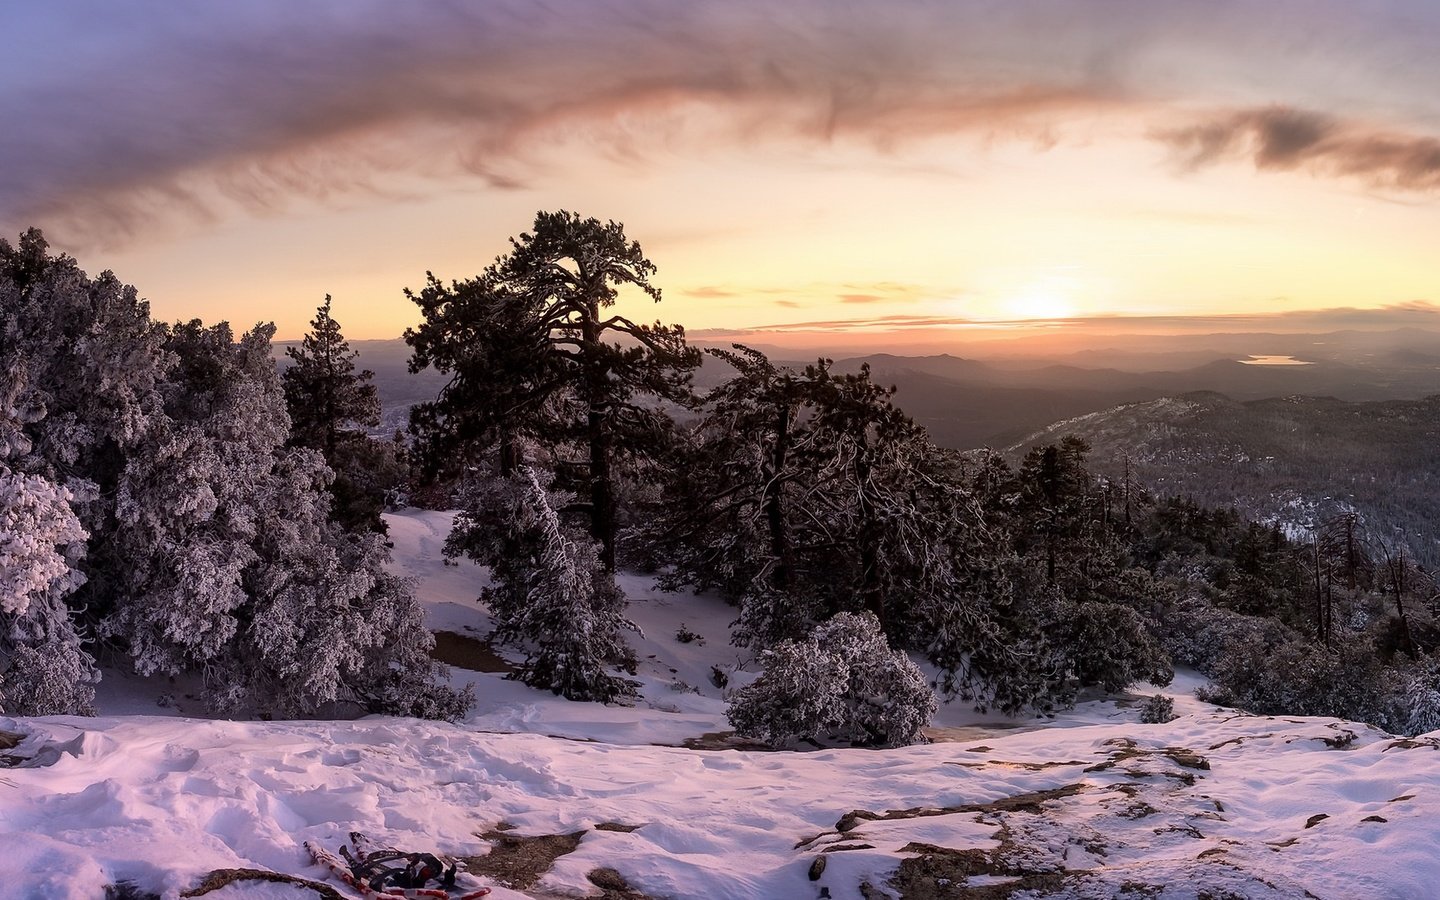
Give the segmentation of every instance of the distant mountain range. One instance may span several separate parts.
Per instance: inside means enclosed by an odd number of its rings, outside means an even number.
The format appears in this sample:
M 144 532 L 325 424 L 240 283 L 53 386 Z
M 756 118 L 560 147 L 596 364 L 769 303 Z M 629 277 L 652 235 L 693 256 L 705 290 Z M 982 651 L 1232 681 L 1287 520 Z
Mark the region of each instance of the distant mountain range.
M 1340 331 L 1322 334 L 1121 335 L 1095 338 L 1097 347 L 1048 355 L 995 344 L 974 348 L 984 359 L 945 355 L 915 357 L 881 354 L 838 359 L 836 369 L 853 372 L 866 362 L 879 382 L 897 387 L 896 402 L 923 424 L 939 444 L 959 449 L 1008 446 L 1051 423 L 1126 404 L 1209 390 L 1240 401 L 1305 394 L 1351 401 L 1417 399 L 1440 391 L 1440 333 L 1411 328 L 1383 331 Z M 447 379 L 431 369 L 412 376 L 408 371 L 409 348 L 401 339 L 353 341 L 363 367 L 373 370 L 383 403 L 386 431 L 406 425 L 409 406 L 434 397 Z M 709 356 L 695 383 L 702 392 L 728 377 L 729 367 Z M 1304 365 L 1254 365 L 1240 361 L 1260 356 L 1293 358 Z M 799 367 L 814 359 L 774 357 Z
M 1169 350 L 1140 351 L 1133 337 L 1108 339 L 1126 347 L 1066 354 L 1058 359 L 1003 357 L 981 360 L 946 355 L 909 357 L 880 354 L 839 360 L 836 367 L 851 372 L 867 362 L 877 381 L 898 387 L 895 402 L 928 428 L 939 444 L 965 450 L 980 446 L 1006 446 L 1053 422 L 1125 404 L 1210 390 L 1240 401 L 1297 395 L 1329 397 L 1349 401 L 1415 399 L 1440 392 L 1440 333 L 1400 328 L 1389 332 L 1338 332 L 1320 335 L 1218 335 L 1150 337 L 1153 344 Z M 1263 365 L 1245 361 L 1260 357 L 1288 357 L 1299 365 Z

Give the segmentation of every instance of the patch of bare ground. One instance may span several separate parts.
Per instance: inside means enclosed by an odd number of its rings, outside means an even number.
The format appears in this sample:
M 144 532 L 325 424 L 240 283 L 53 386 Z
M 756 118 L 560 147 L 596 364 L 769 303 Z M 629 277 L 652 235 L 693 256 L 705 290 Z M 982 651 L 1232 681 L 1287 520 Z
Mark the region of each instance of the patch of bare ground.
M 1023 891 L 1044 893 L 1058 890 L 1066 879 L 1063 870 L 1030 871 L 1005 864 L 1001 851 L 988 852 L 975 849 L 960 850 L 919 843 L 911 843 L 902 848 L 902 852 L 919 854 L 903 860 L 888 884 L 905 900 L 1003 900 Z M 966 884 L 972 876 L 991 876 L 1008 880 L 978 885 Z
M 243 868 L 216 869 L 207 874 L 196 887 L 182 892 L 178 895 L 183 898 L 199 897 L 221 889 L 231 884 L 241 881 L 255 881 L 271 883 L 285 883 L 294 884 L 314 891 L 323 900 L 346 900 L 345 896 L 330 885 L 304 878 L 265 870 Z
M 14 749 L 25 739 L 26 735 L 12 732 L 0 731 L 0 751 L 6 751 Z M 0 752 L 0 768 L 12 767 L 21 761 L 20 757 Z
M 686 738 L 681 745 L 684 749 L 717 751 L 722 750 L 771 751 L 775 749 L 767 745 L 748 739 L 737 736 L 733 731 L 708 732 L 696 737 Z
M 935 743 L 965 742 L 979 739 L 996 737 L 1005 734 L 1016 734 L 1038 730 L 1044 727 L 1044 723 L 1033 724 L 1013 722 L 999 722 L 979 725 L 924 727 L 921 732 L 924 737 Z
M 478 672 L 507 674 L 515 671 L 515 667 L 496 653 L 490 642 L 452 631 L 438 631 L 434 633 L 435 645 L 431 652 L 432 658 L 453 667 Z
M 1188 748 L 1168 747 L 1156 749 L 1138 747 L 1135 742 L 1127 738 L 1110 739 L 1106 744 L 1115 747 L 1108 759 L 1083 769 L 1087 773 L 1098 773 L 1113 769 L 1124 763 L 1132 761 L 1141 763 L 1159 758 L 1167 759 L 1183 770 L 1208 771 L 1211 766 L 1206 758 Z M 1188 787 L 1196 784 L 1196 775 L 1191 771 L 1172 771 L 1164 769 L 1154 772 L 1130 765 L 1122 770 L 1131 777 L 1140 778 L 1159 776 L 1174 780 Z
M 551 898 L 551 894 L 544 892 L 535 893 L 529 891 L 553 865 L 556 859 L 577 850 L 586 831 L 582 830 L 571 833 L 527 836 L 515 834 L 509 823 L 500 823 L 490 830 L 477 835 L 492 844 L 491 852 L 486 856 L 464 857 L 460 860 L 467 872 L 492 879 L 513 890 L 525 891 L 535 898 Z M 631 886 L 617 870 L 606 866 L 590 870 L 586 877 L 601 893 L 587 895 L 587 900 L 655 900 Z M 633 832 L 642 826 L 608 822 L 596 824 L 596 831 Z
M 948 761 L 944 764 L 968 768 L 981 768 L 989 766 L 1018 769 L 1029 771 L 1042 771 L 1054 768 L 1060 768 L 1086 765 L 1086 761 L 1080 760 L 1036 762 L 1013 761 L 992 759 L 979 762 Z
M 1429 749 L 1433 750 L 1440 748 L 1440 744 L 1432 739 L 1417 739 L 1405 738 L 1391 742 L 1382 752 L 1386 752 L 1396 749 L 1404 750 L 1419 749 Z
M 1045 802 L 1075 795 L 1088 787 L 1082 783 L 1075 783 L 1053 789 L 1026 793 L 982 803 L 963 804 L 946 807 L 920 807 L 876 813 L 866 810 L 854 810 L 842 816 L 835 826 L 835 830 L 841 833 L 852 831 L 863 821 L 880 821 L 971 813 L 1020 812 L 1040 813 Z
M 577 849 L 584 834 L 583 830 L 565 834 L 525 836 L 513 834 L 507 828 L 498 827 L 478 835 L 492 844 L 491 852 L 485 856 L 465 857 L 461 859 L 468 872 L 493 879 L 503 885 L 515 890 L 523 890 L 531 886 L 550 869 L 556 859 Z
M 599 900 L 653 900 L 655 899 L 631 887 L 619 872 L 611 868 L 603 867 L 592 870 L 587 874 L 587 878 L 592 884 L 601 889 L 601 894 L 590 896 Z
M 1208 749 L 1212 751 L 1219 750 L 1229 745 L 1239 746 L 1251 740 L 1272 738 L 1276 735 L 1272 732 L 1258 735 L 1244 735 L 1230 738 L 1210 746 Z
M 1057 860 L 1042 858 L 1025 845 L 1002 815 L 997 821 L 996 846 L 988 849 L 971 848 L 958 849 L 917 842 L 906 844 L 900 852 L 914 855 L 902 861 L 886 885 L 903 900 L 1003 900 L 1022 893 L 1028 896 L 1052 896 L 1065 892 L 1066 885 L 1088 874 L 1086 869 L 1070 869 Z M 1093 846 L 1086 849 L 1102 857 L 1105 853 L 1104 846 Z M 979 884 L 969 883 L 976 876 L 985 879 Z

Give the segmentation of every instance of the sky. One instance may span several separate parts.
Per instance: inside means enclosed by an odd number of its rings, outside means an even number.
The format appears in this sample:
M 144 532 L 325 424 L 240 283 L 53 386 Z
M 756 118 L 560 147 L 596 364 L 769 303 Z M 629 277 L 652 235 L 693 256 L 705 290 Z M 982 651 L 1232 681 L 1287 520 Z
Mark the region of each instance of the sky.
M 254 0 L 241 4 L 179 4 L 163 0 L 56 0 L 7 8 L 0 49 L 0 235 L 35 225 L 90 272 L 110 268 L 149 298 L 157 318 L 276 322 L 281 338 L 298 336 L 327 292 L 350 338 L 393 338 L 419 318 L 402 289 L 421 285 L 428 270 L 445 280 L 476 275 L 544 208 L 621 221 L 657 266 L 664 302 L 622 298 L 625 313 L 685 324 L 693 335 L 955 335 L 1095 317 L 1118 325 L 1293 316 L 1299 310 L 1399 308 L 1440 320 L 1440 266 L 1440 4 L 1415 0 L 973 0 L 812 0 L 706 3 L 683 0 L 433 0 Z

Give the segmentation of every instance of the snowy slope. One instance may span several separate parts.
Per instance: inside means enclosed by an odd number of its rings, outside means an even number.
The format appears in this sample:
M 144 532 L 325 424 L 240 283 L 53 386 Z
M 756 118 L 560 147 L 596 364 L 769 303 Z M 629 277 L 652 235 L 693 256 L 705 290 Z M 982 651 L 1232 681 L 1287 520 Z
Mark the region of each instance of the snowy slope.
M 585 873 L 608 865 L 649 896 L 752 898 L 860 897 L 862 882 L 881 889 L 903 861 L 925 857 L 924 845 L 963 852 L 982 882 L 1022 876 L 1078 896 L 1112 896 L 1125 884 L 1165 887 L 1164 897 L 1194 897 L 1198 888 L 1262 897 L 1424 897 L 1440 882 L 1440 758 L 1434 741 L 1407 742 L 1331 720 L 1280 720 L 1211 712 L 1161 726 L 1115 725 L 1039 731 L 969 743 L 944 743 L 892 751 L 837 750 L 808 753 L 710 752 L 479 733 L 468 727 L 379 719 L 345 723 L 242 723 L 153 718 L 0 720 L 0 730 L 32 733 L 17 752 L 33 755 L 42 745 L 65 747 L 48 767 L 6 770 L 0 791 L 0 879 L 10 897 L 96 898 L 118 877 L 172 897 L 213 867 L 255 866 L 321 878 L 300 845 L 306 838 L 337 846 L 353 828 L 401 845 L 480 855 L 488 846 L 476 835 L 506 821 L 520 834 L 584 833 L 577 851 L 558 860 L 538 889 L 579 895 L 593 890 Z M 936 814 L 880 821 L 857 818 L 851 831 L 835 830 L 852 809 L 880 813 L 919 807 Z M 631 833 L 593 830 L 604 821 L 639 827 Z M 806 876 L 821 854 L 828 863 L 817 884 Z M 939 867 L 947 855 L 932 851 L 929 865 Z
M 0 767 L 0 802 L 0 898 L 104 898 L 106 886 L 123 880 L 171 900 L 215 868 L 254 867 L 324 880 L 301 846 L 307 838 L 336 849 L 352 829 L 399 846 L 475 856 L 488 854 L 502 822 L 517 836 L 579 834 L 578 847 L 556 859 L 537 883 L 515 892 L 494 881 L 496 898 L 599 895 L 590 873 L 612 867 L 637 892 L 606 897 L 813 898 L 1002 896 L 1006 888 L 1064 897 L 1433 897 L 1440 882 L 1440 757 L 1435 739 L 1399 740 L 1366 727 L 1331 720 L 1258 718 L 1202 704 L 1192 696 L 1193 675 L 1167 688 L 1183 718 L 1166 725 L 1141 725 L 1131 698 L 1093 698 L 1054 720 L 979 716 L 959 704 L 943 707 L 930 730 L 937 743 L 898 750 L 779 753 L 685 749 L 681 744 L 724 729 L 724 691 L 709 679 L 716 666 L 736 685 L 755 677 L 755 665 L 727 643 L 731 610 L 713 598 L 657 593 L 649 579 L 626 575 L 643 694 L 634 707 L 571 703 L 488 673 L 455 670 L 456 682 L 474 682 L 481 701 L 470 721 L 457 725 L 375 717 L 345 722 L 233 722 L 188 718 L 183 683 L 109 676 L 101 697 L 102 718 L 0 719 Z M 432 628 L 484 638 L 489 620 L 476 601 L 485 573 L 471 564 L 443 565 L 440 551 L 451 516 L 419 511 L 389 518 L 398 570 L 415 578 Z M 315 897 L 313 890 L 239 882 L 206 895 L 224 900 Z M 683 643 L 676 638 L 681 624 L 704 639 Z M 4 732 L 25 736 L 9 750 Z

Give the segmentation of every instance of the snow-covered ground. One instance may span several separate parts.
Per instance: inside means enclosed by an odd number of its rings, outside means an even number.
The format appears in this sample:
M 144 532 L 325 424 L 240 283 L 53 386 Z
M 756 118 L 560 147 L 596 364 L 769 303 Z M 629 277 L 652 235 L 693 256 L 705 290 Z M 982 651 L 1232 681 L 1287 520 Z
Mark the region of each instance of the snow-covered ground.
M 686 749 L 681 742 L 725 729 L 723 691 L 710 680 L 716 666 L 736 685 L 754 677 L 754 666 L 728 644 L 729 609 L 710 598 L 656 593 L 646 578 L 627 576 L 644 694 L 635 708 L 570 703 L 485 673 L 456 671 L 456 680 L 474 682 L 481 701 L 472 719 L 457 725 L 376 717 L 344 722 L 236 722 L 186 718 L 185 685 L 114 677 L 102 693 L 100 718 L 0 719 L 0 732 L 25 736 L 15 748 L 0 733 L 0 757 L 22 765 L 0 770 L 0 898 L 104 898 L 106 885 L 126 881 L 170 900 L 215 868 L 260 868 L 324 880 L 301 845 L 308 838 L 335 849 L 353 829 L 394 845 L 466 856 L 485 856 L 502 824 L 515 836 L 579 834 L 578 845 L 521 892 L 494 883 L 496 898 L 600 895 L 590 873 L 613 868 L 637 894 L 611 889 L 607 897 L 814 898 L 1003 896 L 1006 889 L 1069 897 L 1432 897 L 1440 893 L 1440 741 L 1402 739 L 1336 720 L 1247 717 L 1195 701 L 1193 678 L 1167 688 L 1183 717 L 1167 725 L 1142 725 L 1127 698 L 1093 699 L 1054 719 L 1007 720 L 945 706 L 935 724 L 936 744 L 886 751 L 838 750 L 786 753 Z M 440 563 L 448 516 L 419 511 L 390 518 L 398 567 L 417 579 L 433 628 L 483 637 L 489 626 L 475 601 L 484 572 Z M 316 897 L 298 886 L 239 882 L 204 895 L 229 900 Z M 675 639 L 682 622 L 704 642 Z

